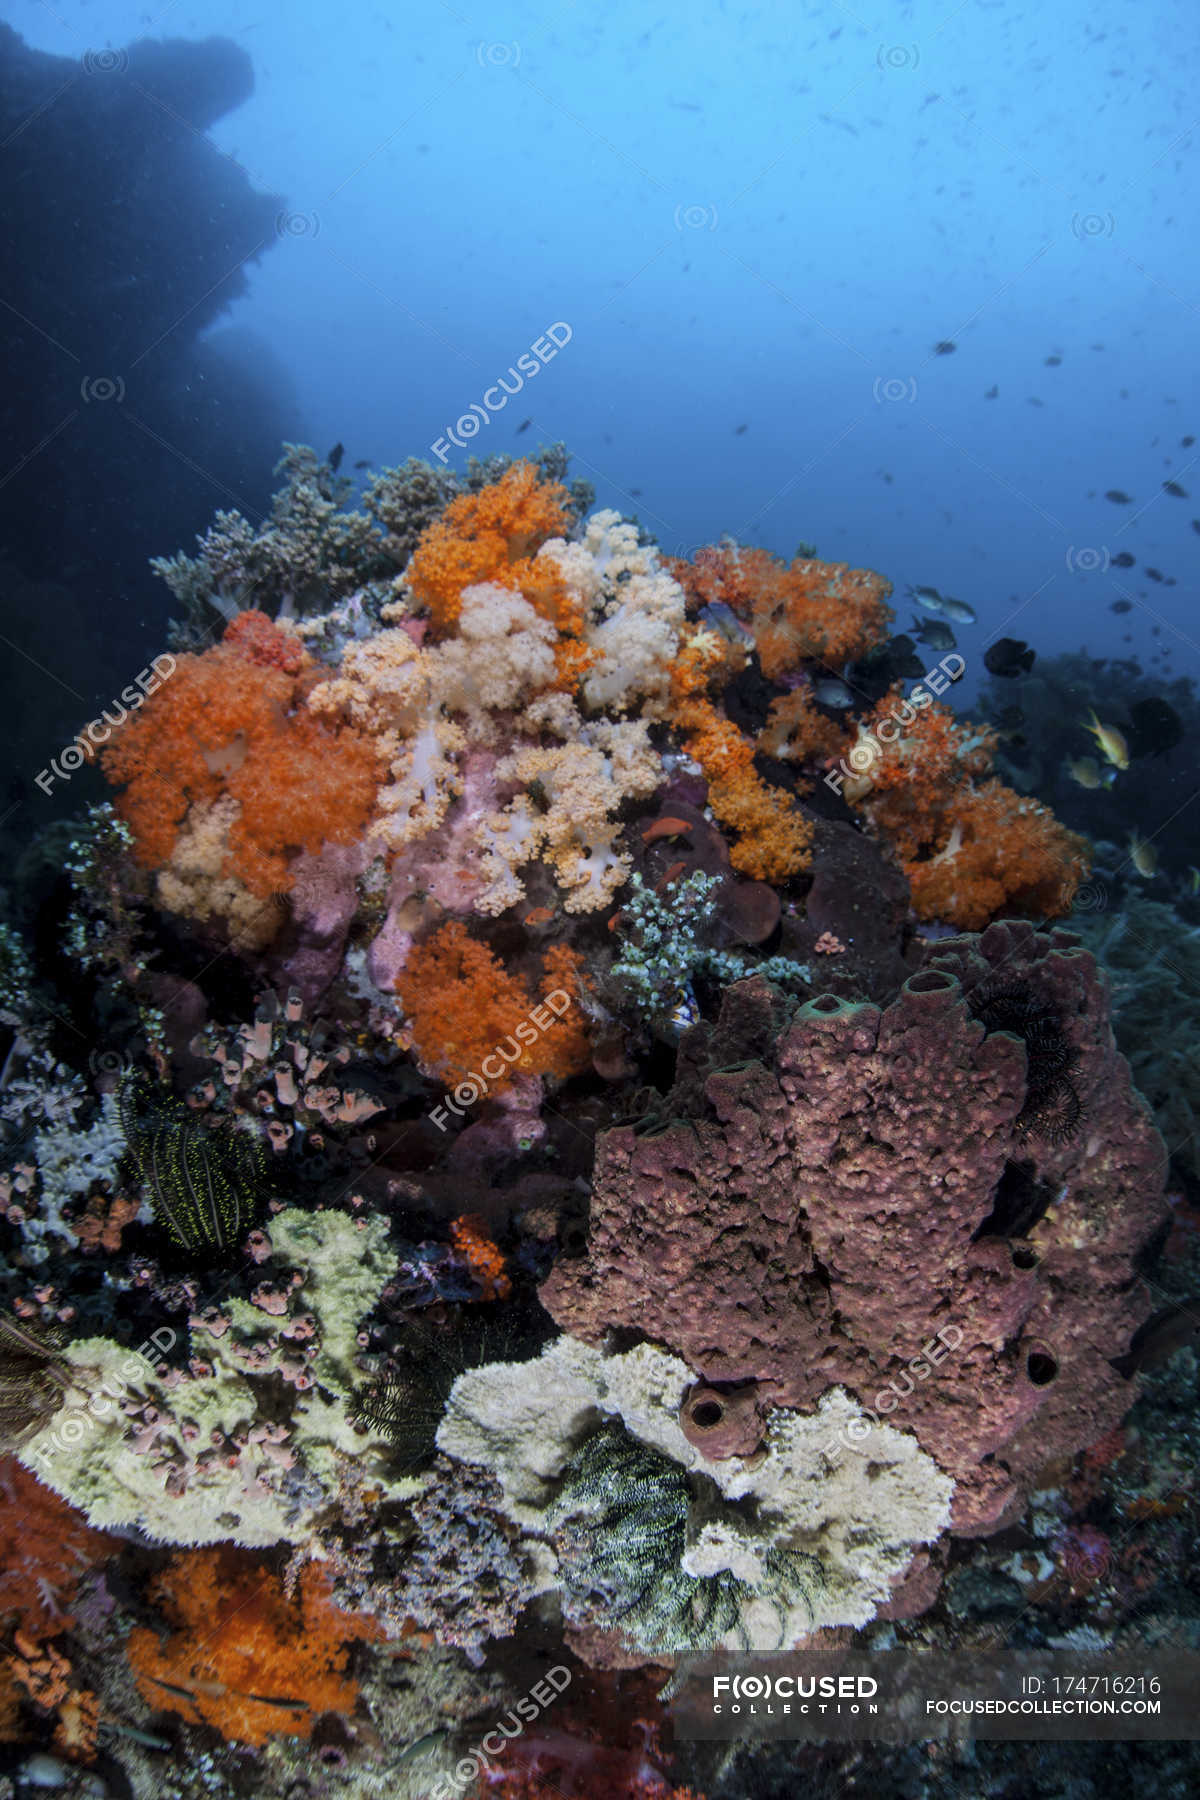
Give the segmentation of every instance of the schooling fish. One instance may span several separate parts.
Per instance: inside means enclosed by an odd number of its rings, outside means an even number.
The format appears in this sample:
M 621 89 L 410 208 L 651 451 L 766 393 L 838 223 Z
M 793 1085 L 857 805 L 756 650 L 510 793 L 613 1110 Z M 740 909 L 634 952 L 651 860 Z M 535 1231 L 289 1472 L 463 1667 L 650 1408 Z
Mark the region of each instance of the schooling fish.
M 1188 497 L 1187 491 L 1179 484 L 1172 480 L 1164 481 L 1162 485 L 1164 491 L 1171 496 L 1184 498 Z
M 989 647 L 984 656 L 984 663 L 989 672 L 999 677 L 1016 677 L 1031 670 L 1037 654 L 1024 641 L 1003 636 Z
M 1067 771 L 1071 779 L 1085 789 L 1092 790 L 1100 788 L 1103 784 L 1102 772 L 1094 758 L 1089 757 L 1068 758 Z
M 337 473 L 340 467 L 344 454 L 344 445 L 339 441 L 331 450 L 326 459 L 332 472 Z
M 949 625 L 937 619 L 930 618 L 925 620 L 914 619 L 909 629 L 915 638 L 932 649 L 940 651 L 953 650 L 957 647 L 954 634 Z
M 909 585 L 906 591 L 910 599 L 925 610 L 932 613 L 941 614 L 943 607 L 942 597 L 936 588 L 925 586 L 915 586 Z
M 832 677 L 825 677 L 813 683 L 812 694 L 817 703 L 830 708 L 843 709 L 851 707 L 854 703 L 854 696 L 844 681 Z
M 1132 497 L 1128 495 L 1121 490 L 1113 489 L 1105 492 L 1105 498 L 1111 502 L 1118 504 L 1126 505 L 1133 504 Z
M 1167 1360 L 1179 1349 L 1194 1342 L 1200 1333 L 1200 1301 L 1190 1299 L 1155 1312 L 1134 1334 L 1128 1351 L 1120 1357 L 1109 1359 L 1111 1366 L 1119 1373 L 1128 1378 L 1141 1369 L 1158 1365 Z
M 954 353 L 957 347 L 955 342 L 950 340 L 940 340 L 933 346 L 933 353 L 940 356 Z
M 999 391 L 998 385 L 994 385 L 984 393 L 983 397 L 989 401 L 998 397 Z
M 1158 868 L 1158 856 L 1154 846 L 1134 828 L 1129 835 L 1129 856 L 1134 869 L 1138 875 L 1146 879 L 1151 879 L 1156 875 Z
M 1120 599 L 1112 603 L 1109 610 L 1116 614 L 1126 614 L 1132 610 L 1132 602 L 1125 599 Z
M 977 614 L 971 605 L 951 596 L 941 596 L 940 612 L 943 616 L 959 624 L 977 624 Z
M 1188 435 L 1181 438 L 1181 447 L 1190 448 L 1196 441 L 1194 436 Z
M 532 418 L 526 418 L 515 430 L 514 435 L 520 435 L 530 428 L 532 422 Z
M 1091 723 L 1084 722 L 1084 728 L 1092 733 L 1107 762 L 1116 769 L 1125 770 L 1129 768 L 1129 759 L 1126 741 L 1121 732 L 1112 726 L 1101 724 L 1093 708 L 1091 711 Z
M 1127 551 L 1117 552 L 1111 559 L 1112 566 L 1120 568 L 1129 568 L 1135 566 L 1135 557 Z

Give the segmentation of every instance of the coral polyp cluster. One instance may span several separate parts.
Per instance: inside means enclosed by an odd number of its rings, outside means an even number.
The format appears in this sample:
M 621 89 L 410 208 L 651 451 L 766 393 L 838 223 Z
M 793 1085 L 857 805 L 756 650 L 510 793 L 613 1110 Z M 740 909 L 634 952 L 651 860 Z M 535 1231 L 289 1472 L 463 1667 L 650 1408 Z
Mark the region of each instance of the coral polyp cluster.
M 0 1588 L 12 1634 L 0 1729 L 80 1760 L 119 1751 L 145 1793 L 194 1800 L 181 1769 L 207 1754 L 265 1796 L 293 1794 L 317 1765 L 358 1794 L 698 1794 L 721 1774 L 697 1747 L 668 1749 L 657 1691 L 686 1682 L 690 1659 L 789 1653 L 833 1668 L 860 1635 L 943 1630 L 961 1563 L 1022 1520 L 1050 1546 L 1109 1543 L 1108 1521 L 1070 1517 L 1068 1500 L 1137 1397 L 1155 1308 L 1145 1274 L 1166 1232 L 1166 1150 L 1113 1045 L 1104 976 L 1075 936 L 1055 927 L 1087 870 L 1087 844 L 996 776 L 999 735 L 956 714 L 945 682 L 907 691 L 884 576 L 803 552 L 788 563 L 727 540 L 680 562 L 568 482 L 562 452 L 445 474 L 411 463 L 373 478 L 355 511 L 334 469 L 295 447 L 268 520 L 220 514 L 195 555 L 158 565 L 182 605 L 173 671 L 98 752 L 114 798 L 58 831 L 20 871 L 0 938 L 0 1449 L 0 1525 L 14 1561 Z M 533 1693 L 523 1754 L 487 1728 Z

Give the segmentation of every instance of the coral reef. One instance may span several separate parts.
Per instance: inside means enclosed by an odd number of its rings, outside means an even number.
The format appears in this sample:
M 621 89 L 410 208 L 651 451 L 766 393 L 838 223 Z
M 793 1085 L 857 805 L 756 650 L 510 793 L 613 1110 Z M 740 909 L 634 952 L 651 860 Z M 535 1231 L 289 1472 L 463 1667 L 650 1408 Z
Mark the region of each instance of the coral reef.
M 1185 1192 L 1163 1197 L 1167 1155 L 1112 1037 L 1109 987 L 1089 950 L 1045 921 L 1089 900 L 1087 844 L 997 772 L 1013 740 L 951 712 L 946 671 L 903 696 L 919 667 L 874 572 L 724 543 L 679 562 L 568 481 L 565 454 L 489 459 L 456 476 L 412 460 L 354 487 L 307 448 L 289 445 L 269 518 L 221 513 L 192 555 L 157 565 L 182 607 L 173 670 L 93 754 L 117 796 L 38 839 L 0 900 L 0 1431 L 7 1637 L 0 1724 L 32 1785 L 47 1755 L 139 1800 L 312 1793 L 668 1796 L 732 1793 L 716 1746 L 669 1742 L 664 1705 L 696 1658 L 788 1653 L 823 1670 L 864 1646 L 970 1641 L 1016 1595 L 1049 1631 L 1099 1631 L 1188 1567 L 1190 1419 L 1171 1356 L 1191 1357 L 1199 1219 L 1190 1186 L 1190 1065 L 1174 1039 L 1189 943 L 1174 912 L 1145 903 L 1087 927 L 1115 970 L 1115 1026 L 1168 1136 Z
M 684 1043 L 683 1076 L 654 1129 L 617 1128 L 599 1141 L 587 1258 L 561 1260 L 540 1290 L 559 1324 L 594 1344 L 630 1316 L 707 1380 L 769 1384 L 776 1404 L 809 1408 L 832 1386 L 843 1385 L 911 1432 L 955 1479 L 954 1518 L 958 1531 L 990 1530 L 1015 1513 L 1045 1459 L 1081 1448 L 1117 1423 L 1130 1402 L 1126 1383 L 1111 1367 L 1151 1308 L 1134 1278 L 1134 1258 L 1163 1218 L 1164 1151 L 1113 1047 L 1095 960 L 1068 935 L 997 923 L 980 938 L 947 939 L 887 1009 L 824 998 L 802 1005 L 767 1058 L 723 1062 L 739 1033 L 752 1045 L 773 1005 L 764 983 L 739 984 L 726 993 L 720 1064 L 713 1066 L 698 1029 Z M 1021 1118 L 1029 1096 L 1029 1051 L 1009 1030 L 986 1033 L 970 1009 L 998 985 L 1022 984 L 1059 1021 L 1070 1046 L 1084 1126 L 1074 1137 L 1026 1135 Z M 928 1360 L 939 1330 L 952 1327 L 957 1345 L 930 1380 Z

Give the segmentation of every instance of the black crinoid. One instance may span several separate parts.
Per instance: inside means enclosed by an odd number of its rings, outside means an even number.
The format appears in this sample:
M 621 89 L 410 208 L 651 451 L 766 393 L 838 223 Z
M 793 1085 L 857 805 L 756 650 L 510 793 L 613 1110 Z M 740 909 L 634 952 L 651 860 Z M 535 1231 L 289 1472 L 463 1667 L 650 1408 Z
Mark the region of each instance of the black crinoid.
M 0 1454 L 7 1454 L 19 1448 L 51 1419 L 63 1402 L 63 1397 L 72 1383 L 72 1371 L 60 1358 L 61 1341 L 43 1332 L 32 1332 L 6 1312 L 0 1312 Z
M 177 1247 L 190 1251 L 224 1252 L 236 1246 L 255 1221 L 265 1198 L 266 1159 L 262 1141 L 252 1130 L 224 1121 L 212 1124 L 168 1093 L 154 1090 L 136 1075 L 128 1079 L 120 1092 L 120 1113 L 129 1153 L 138 1166 L 146 1194 L 157 1219 Z
M 1079 1050 L 1068 1038 L 1060 1016 L 1023 983 L 1002 986 L 987 986 L 974 990 L 969 997 L 970 1014 L 989 1032 L 1001 1031 L 1020 1038 L 1025 1045 L 1027 1061 L 1026 1098 L 1015 1123 L 1018 1135 L 1040 1137 L 1057 1143 L 1068 1140 L 1077 1132 L 1082 1116 L 1082 1104 L 1071 1077 L 1079 1058 Z
M 542 1309 L 529 1310 L 514 1302 L 501 1308 L 498 1318 L 478 1308 L 464 1309 L 453 1322 L 440 1329 L 421 1321 L 410 1324 L 399 1348 L 390 1355 L 387 1370 L 355 1390 L 349 1416 L 353 1425 L 378 1431 L 390 1439 L 395 1464 L 402 1472 L 415 1473 L 428 1467 L 437 1452 L 436 1435 L 455 1381 L 467 1370 L 493 1363 L 517 1363 L 535 1358 L 556 1333 Z

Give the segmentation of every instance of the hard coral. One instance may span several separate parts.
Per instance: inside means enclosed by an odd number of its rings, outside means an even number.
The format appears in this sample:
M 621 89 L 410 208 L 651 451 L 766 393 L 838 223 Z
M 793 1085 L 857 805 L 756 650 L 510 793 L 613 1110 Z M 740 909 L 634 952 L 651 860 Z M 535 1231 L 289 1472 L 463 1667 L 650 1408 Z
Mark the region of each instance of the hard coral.
M 523 590 L 533 573 L 532 560 L 542 543 L 566 529 L 566 490 L 558 483 L 540 483 L 534 463 L 513 463 L 499 481 L 452 500 L 443 513 L 423 534 L 405 575 L 416 601 L 429 609 L 435 633 L 442 637 L 454 631 L 464 589 L 486 581 Z M 562 584 L 537 587 L 550 614 L 562 604 Z M 540 571 L 536 583 L 543 584 L 545 571 Z
M 708 1061 L 705 1026 L 688 1034 L 681 1050 L 674 1123 L 641 1136 L 624 1126 L 598 1140 L 588 1258 L 559 1261 L 540 1293 L 559 1324 L 594 1344 L 631 1317 L 708 1382 L 770 1382 L 778 1404 L 809 1409 L 835 1384 L 848 1388 L 912 1434 L 955 1480 L 955 1528 L 985 1533 L 1015 1515 L 1046 1458 L 1071 1453 L 1119 1423 L 1135 1391 L 1113 1368 L 1151 1307 L 1133 1262 L 1163 1216 L 1164 1149 L 1112 1045 L 1104 986 L 1093 959 L 1069 936 L 1009 921 L 975 937 L 947 939 L 887 1009 L 821 998 L 802 1006 L 769 1055 L 737 1056 L 737 1037 L 760 1044 L 773 997 L 757 980 L 727 989 L 719 1033 L 722 1067 Z M 1057 1020 L 1075 1058 L 1070 1078 L 1082 1108 L 1083 1128 L 1067 1139 L 1023 1130 L 1029 1075 L 1026 1044 L 1003 1029 L 985 1033 L 970 1004 L 1000 981 L 1021 984 Z
M 151 1598 L 161 1606 L 173 1629 L 164 1643 L 155 1631 L 139 1626 L 130 1635 L 126 1652 L 140 1692 L 150 1705 L 217 1727 L 229 1739 L 258 1746 L 274 1733 L 308 1738 L 320 1712 L 350 1713 L 357 1698 L 357 1683 L 346 1673 L 352 1640 L 382 1637 L 382 1629 L 371 1619 L 342 1612 L 331 1600 L 329 1576 L 319 1564 L 305 1564 L 294 1597 L 286 1595 L 280 1576 L 258 1559 L 226 1546 L 175 1555 L 151 1585 Z

